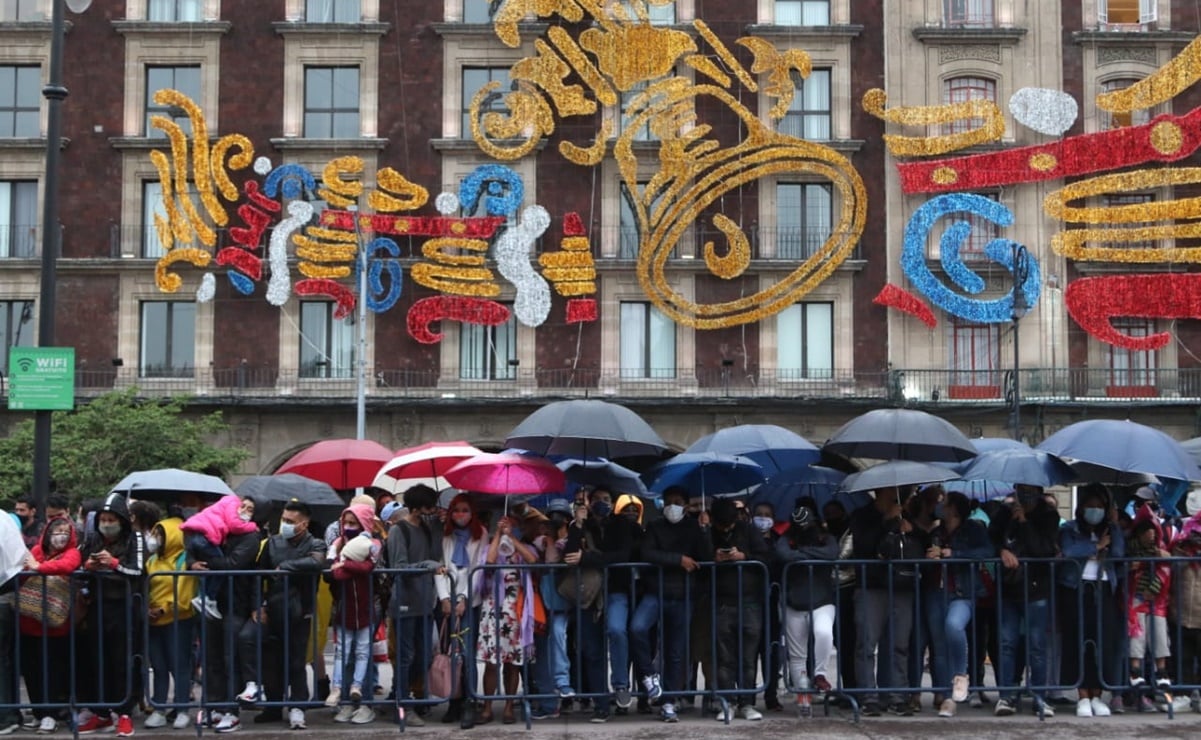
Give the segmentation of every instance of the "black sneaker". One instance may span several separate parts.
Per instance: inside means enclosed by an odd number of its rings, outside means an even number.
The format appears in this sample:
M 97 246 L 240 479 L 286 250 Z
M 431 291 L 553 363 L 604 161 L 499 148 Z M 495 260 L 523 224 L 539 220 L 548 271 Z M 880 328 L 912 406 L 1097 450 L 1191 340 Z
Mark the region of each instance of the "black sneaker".
M 629 709 L 621 706 L 615 706 L 613 714 L 616 716 L 629 716 Z
M 876 702 L 867 702 L 863 707 L 861 714 L 868 717 L 877 717 L 881 716 L 881 710 L 880 705 Z
M 609 719 L 609 713 L 601 710 L 596 710 L 593 714 L 590 720 L 591 723 L 598 724 L 606 723 Z
M 652 709 L 649 700 L 644 696 L 639 696 L 637 699 L 637 713 L 648 715 L 652 713 Z
M 888 712 L 895 716 L 908 717 L 913 715 L 913 711 L 909 702 L 893 702 L 888 707 Z
M 283 713 L 281 708 L 268 708 L 258 713 L 252 721 L 256 724 L 279 722 L 283 722 Z

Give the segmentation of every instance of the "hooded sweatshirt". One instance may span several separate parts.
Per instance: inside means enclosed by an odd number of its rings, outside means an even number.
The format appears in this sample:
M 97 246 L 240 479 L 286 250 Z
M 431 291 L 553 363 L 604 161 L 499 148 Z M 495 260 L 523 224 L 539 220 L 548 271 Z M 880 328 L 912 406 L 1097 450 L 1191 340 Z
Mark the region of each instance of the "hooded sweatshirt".
M 380 541 L 371 536 L 371 555 L 362 561 L 344 559 L 341 551 L 348 541 L 344 530 L 329 549 L 334 563 L 341 563 L 340 567 L 331 571 L 332 579 L 342 587 L 334 589 L 335 597 L 339 600 L 337 617 L 334 622 L 337 626 L 355 630 L 371 627 L 374 618 L 372 580 L 372 575 L 382 549 Z M 352 504 L 339 517 L 340 522 L 347 511 L 351 512 L 358 522 L 362 533 L 373 533 L 375 518 L 374 507 L 364 504 Z
M 188 518 L 180 527 L 184 532 L 201 534 L 211 543 L 218 546 L 223 545 L 230 534 L 239 535 L 251 533 L 257 530 L 258 526 L 253 520 L 243 522 L 237 514 L 243 498 L 235 495 L 226 495 L 216 502 Z M 256 514 L 259 509 L 256 503 Z
M 1180 533 L 1176 536 L 1172 548 L 1173 556 L 1189 558 L 1189 562 L 1176 572 L 1180 581 L 1177 587 L 1179 597 L 1172 601 L 1173 616 L 1180 625 L 1189 629 L 1201 629 L 1201 511 L 1186 520 Z
M 59 517 L 47 523 L 38 542 L 31 548 L 31 553 L 38 562 L 37 572 L 45 576 L 60 576 L 69 577 L 80 565 L 82 561 L 77 545 L 76 529 L 69 519 Z M 66 636 L 72 627 L 69 621 L 57 628 L 46 628 L 43 621 L 21 615 L 19 625 L 21 634 L 37 636 Z M 51 525 L 56 521 L 63 521 L 68 523 L 69 540 L 65 548 L 52 556 L 48 555 L 51 549 L 49 539 Z
M 142 535 L 132 529 L 126 497 L 118 493 L 110 493 L 106 498 L 80 549 L 84 569 L 93 575 L 91 596 L 109 601 L 125 601 L 141 590 L 146 554 Z M 104 513 L 111 513 L 120 520 L 120 531 L 112 541 L 106 541 L 99 531 L 100 517 Z M 111 569 L 104 569 L 89 560 L 92 555 L 105 550 L 114 558 Z M 107 612 L 116 615 L 125 610 L 109 607 L 115 611 Z
M 1127 589 L 1128 634 L 1132 637 L 1142 636 L 1143 632 L 1140 616 L 1148 614 L 1163 617 L 1167 617 L 1172 589 L 1172 565 L 1167 562 L 1133 561 L 1130 566 L 1130 580 Z M 1127 544 L 1127 554 L 1131 557 L 1168 557 L 1168 553 L 1159 547 L 1163 537 L 1162 529 L 1155 514 L 1144 504 L 1137 511 L 1134 520 L 1135 527 L 1145 521 L 1150 523 L 1155 533 L 1155 544 L 1145 551 L 1140 541 L 1132 537 Z
M 190 603 L 192 598 L 198 594 L 199 578 L 191 576 L 174 576 L 154 574 L 188 570 L 181 528 L 182 519 L 175 517 L 161 520 L 156 527 L 163 529 L 164 537 L 159 550 L 147 560 L 146 569 L 148 580 L 148 606 L 150 610 L 163 609 L 163 615 L 150 621 L 150 625 L 156 627 L 169 625 L 178 620 L 185 620 L 195 615 Z

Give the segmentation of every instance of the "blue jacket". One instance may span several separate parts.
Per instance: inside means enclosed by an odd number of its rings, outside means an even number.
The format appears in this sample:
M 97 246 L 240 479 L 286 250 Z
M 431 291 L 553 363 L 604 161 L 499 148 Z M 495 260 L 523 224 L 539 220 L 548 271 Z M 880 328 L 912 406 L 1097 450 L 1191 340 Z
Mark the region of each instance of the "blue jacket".
M 1087 560 L 1097 555 L 1097 546 L 1091 535 L 1081 531 L 1079 521 L 1071 520 L 1059 529 L 1059 535 L 1061 552 L 1066 562 L 1061 565 L 1057 580 L 1060 585 L 1069 588 L 1079 588 L 1083 568 Z M 1125 558 L 1125 542 L 1123 533 L 1119 527 L 1110 523 L 1106 525 L 1111 538 L 1108 551 L 1100 562 L 1112 586 L 1117 587 L 1119 574 L 1113 563 L 1113 558 Z
M 982 560 L 994 557 L 995 553 L 986 526 L 980 521 L 968 518 L 948 537 L 945 529 L 940 527 L 935 533 L 943 540 L 943 547 L 950 549 L 952 558 L 959 559 Z M 980 565 L 968 563 L 947 565 L 947 574 L 954 583 L 954 591 L 949 595 L 953 598 L 975 598 L 985 595 L 985 586 L 977 571 Z M 975 593 L 967 593 L 974 583 Z

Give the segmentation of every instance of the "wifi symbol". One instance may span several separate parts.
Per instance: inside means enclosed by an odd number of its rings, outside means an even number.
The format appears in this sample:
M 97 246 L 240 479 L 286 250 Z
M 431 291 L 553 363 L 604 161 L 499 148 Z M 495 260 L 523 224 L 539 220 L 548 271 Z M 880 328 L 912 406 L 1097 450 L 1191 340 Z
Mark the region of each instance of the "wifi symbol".
M 17 361 L 18 368 L 23 372 L 29 372 L 33 368 L 34 364 L 34 360 L 31 358 L 22 358 Z

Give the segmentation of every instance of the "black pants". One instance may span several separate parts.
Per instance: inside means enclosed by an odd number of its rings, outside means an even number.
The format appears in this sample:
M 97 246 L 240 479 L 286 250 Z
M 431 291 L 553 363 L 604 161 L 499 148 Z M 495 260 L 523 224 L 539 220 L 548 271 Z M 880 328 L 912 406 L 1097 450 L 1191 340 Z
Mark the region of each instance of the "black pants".
M 136 609 L 124 599 L 105 599 L 92 603 L 76 634 L 76 653 L 80 667 L 76 675 L 78 696 L 82 704 L 92 704 L 96 713 L 106 717 L 110 709 L 120 714 L 130 714 L 140 699 L 133 673 L 137 658 L 133 653 L 133 647 L 142 641 L 133 642 L 133 635 L 140 635 L 140 620 L 136 618 Z
M 206 704 L 226 704 L 225 710 L 237 713 L 235 697 L 242 687 L 244 679 L 241 662 L 238 658 L 238 638 L 246 622 L 246 618 L 232 613 L 227 608 L 224 619 L 218 620 L 205 617 L 201 625 L 203 656 L 202 696 Z
M 857 681 L 855 658 L 856 634 L 855 599 L 855 584 L 839 586 L 835 626 L 835 637 L 837 649 L 838 671 L 843 687 L 859 689 L 860 685 Z
M 1111 584 L 1106 581 L 1081 581 L 1079 591 L 1061 588 L 1058 594 L 1061 633 L 1064 634 L 1061 673 L 1061 682 L 1066 686 L 1077 685 L 1082 689 L 1096 690 L 1110 686 L 1124 685 L 1127 640 L 1124 620 L 1120 617 L 1118 601 Z
M 1174 679 L 1177 683 L 1188 684 L 1194 684 L 1201 683 L 1201 628 L 1193 628 L 1181 627 L 1179 631 L 1179 645 L 1173 645 L 1174 651 L 1181 659 L 1181 674 Z

